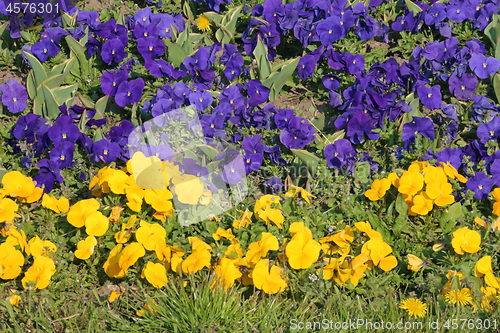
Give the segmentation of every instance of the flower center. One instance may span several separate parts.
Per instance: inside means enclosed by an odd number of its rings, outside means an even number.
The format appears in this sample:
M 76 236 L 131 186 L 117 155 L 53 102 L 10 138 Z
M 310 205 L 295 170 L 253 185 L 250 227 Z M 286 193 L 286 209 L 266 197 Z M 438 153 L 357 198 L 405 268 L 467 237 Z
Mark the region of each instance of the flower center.
M 63 155 L 59 158 L 63 161 L 65 160 L 65 156 Z
M 427 97 L 430 98 L 431 98 L 432 94 L 428 94 Z
M 16 96 L 15 98 L 14 96 L 13 101 L 16 102 L 17 100 Z
M 113 51 L 112 49 L 112 55 L 116 54 L 115 53 L 114 49 Z
M 104 150 L 103 154 L 106 155 L 108 154 L 108 151 L 106 150 Z
M 63 139 L 66 139 L 67 138 L 66 134 L 64 134 L 62 135 Z
M 466 88 L 462 85 L 461 88 L 463 90 Z
M 44 53 L 47 53 L 47 49 L 44 49 Z
M 329 30 L 329 34 L 333 33 L 332 32 L 332 30 Z
M 131 94 L 129 91 L 127 94 L 128 98 Z

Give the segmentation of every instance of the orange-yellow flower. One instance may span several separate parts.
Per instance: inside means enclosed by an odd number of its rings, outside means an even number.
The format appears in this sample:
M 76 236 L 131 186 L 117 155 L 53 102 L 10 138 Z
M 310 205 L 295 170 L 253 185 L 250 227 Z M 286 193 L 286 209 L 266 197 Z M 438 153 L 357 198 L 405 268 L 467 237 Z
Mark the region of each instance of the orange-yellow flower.
M 97 244 L 97 239 L 93 236 L 88 236 L 86 239 L 79 241 L 77 245 L 77 249 L 74 253 L 75 257 L 79 259 L 84 260 L 89 259 L 93 252 L 94 252 L 94 248 Z
M 475 253 L 480 250 L 481 238 L 480 234 L 476 231 L 468 229 L 466 226 L 457 230 L 453 234 L 452 245 L 456 253 L 461 255 L 465 252 L 470 253 Z
M 88 216 L 99 209 L 100 203 L 94 198 L 90 199 L 82 200 L 78 202 L 71 207 L 67 216 L 67 219 L 70 224 L 77 228 L 83 227 Z
M 211 287 L 212 289 L 216 286 L 224 287 L 224 290 L 226 290 L 233 285 L 236 279 L 241 278 L 242 274 L 238 268 L 235 265 L 233 261 L 227 258 L 221 258 L 215 268 L 215 277 Z
M 118 263 L 121 255 L 122 246 L 124 246 L 122 244 L 118 244 L 112 249 L 106 262 L 104 263 L 103 268 L 108 277 L 113 278 L 111 277 L 119 278 L 123 277 L 125 275 L 126 271 L 121 269 L 121 268 Z
M 301 187 L 298 187 L 294 185 L 291 185 L 291 189 L 290 189 L 286 192 L 285 197 L 295 197 L 299 195 L 309 204 L 310 204 L 309 197 L 316 198 L 316 197 L 312 195 L 307 191 Z
M 136 215 L 132 215 L 129 219 L 127 223 L 122 224 L 122 227 L 120 232 L 115 233 L 115 239 L 117 243 L 127 243 L 130 238 L 135 225 L 135 223 L 137 219 Z
M 442 182 L 434 181 L 427 184 L 426 192 L 425 192 L 430 199 L 434 200 L 434 202 L 437 206 L 442 207 L 446 205 L 452 204 L 455 200 L 454 196 L 452 194 L 452 185 L 447 182 Z
M 419 258 L 416 256 L 412 254 L 408 254 L 407 256 L 408 262 L 408 266 L 407 268 L 412 271 L 416 272 L 422 267 L 423 263 L 423 261 Z
M 204 190 L 204 186 L 200 179 L 193 175 L 186 175 L 180 182 L 176 183 L 174 188 L 179 202 L 186 204 L 193 205 L 197 205 L 198 201 L 203 194 Z
M 35 257 L 33 265 L 27 270 L 24 277 L 21 282 L 24 288 L 28 290 L 28 284 L 31 282 L 35 283 L 34 289 L 43 289 L 47 287 L 50 281 L 51 276 L 56 272 L 55 264 L 52 259 L 44 256 Z
M 279 249 L 279 244 L 277 238 L 270 233 L 264 232 L 261 235 L 261 239 L 257 242 L 253 242 L 248 246 L 248 250 L 246 254 L 247 261 L 252 264 L 256 264 L 261 258 L 266 256 L 269 250 L 273 250 L 275 251 Z
M 12 199 L 8 198 L 2 198 L 0 202 L 0 222 L 8 221 L 12 221 L 16 215 L 17 210 L 18 212 L 18 206 Z
M 291 241 L 287 244 L 285 253 L 288 258 L 289 263 L 292 268 L 297 269 L 305 269 L 310 267 L 314 262 L 318 260 L 321 248 L 320 244 L 311 238 L 309 236 L 306 232 L 299 232 L 294 235 Z
M 141 277 L 146 279 L 151 284 L 156 288 L 162 288 L 167 284 L 168 280 L 165 267 L 159 263 L 155 263 L 148 261 L 142 271 Z
M 47 240 L 42 241 L 37 234 L 36 236 L 31 239 L 28 243 L 29 248 L 31 253 L 33 257 L 39 256 L 43 256 L 50 257 L 56 252 L 57 252 L 57 248 L 56 245 L 51 242 Z
M 57 199 L 53 196 L 51 196 L 47 194 L 43 194 L 42 201 L 42 206 L 46 208 L 50 209 L 56 213 L 67 213 L 69 209 L 69 201 L 66 197 L 62 197 L 59 199 Z
M 91 236 L 101 236 L 105 234 L 109 227 L 109 219 L 100 212 L 96 211 L 88 215 L 87 219 L 85 221 L 86 233 Z
M 388 271 L 397 266 L 397 260 L 394 255 L 389 256 L 390 253 L 392 253 L 392 248 L 388 244 L 384 242 L 382 238 L 376 237 L 371 239 L 364 244 L 362 248 L 361 253 L 365 254 L 372 260 L 374 265 L 379 265 L 379 267 L 385 271 Z
M 487 285 L 496 289 L 500 289 L 500 284 L 498 279 L 494 276 L 491 261 L 491 256 L 485 256 L 479 260 L 478 261 L 475 266 L 475 276 L 478 277 L 482 277 L 484 276 L 485 281 Z
M 284 269 L 275 265 L 269 267 L 269 259 L 261 259 L 255 266 L 250 275 L 256 288 L 260 289 L 269 294 L 274 294 L 280 291 L 284 291 L 287 285 L 286 281 L 281 277 L 282 271 Z
M 143 245 L 145 249 L 149 251 L 153 251 L 158 243 L 162 240 L 164 241 L 166 237 L 166 230 L 162 226 L 157 223 L 151 224 L 145 221 L 141 220 L 140 223 L 140 227 L 136 233 L 136 238 L 139 243 Z
M 193 274 L 197 272 L 205 267 L 210 267 L 211 258 L 211 254 L 207 249 L 202 247 L 199 247 L 192 251 L 194 252 L 186 258 L 186 259 L 182 261 L 182 270 L 184 274 Z
M 132 242 L 124 248 L 119 258 L 118 263 L 119 267 L 124 271 L 125 271 L 132 265 L 141 257 L 145 256 L 145 249 L 141 244 L 136 242 Z
M 403 194 L 414 195 L 423 188 L 424 181 L 423 175 L 418 172 L 413 172 L 405 171 L 402 176 L 399 180 L 399 184 L 398 191 Z
M 8 280 L 16 278 L 21 272 L 21 268 L 24 263 L 24 257 L 20 251 L 15 249 L 13 245 L 7 242 L 5 242 L 0 245 L 0 278 L 4 280 Z
M 364 194 L 369 200 L 374 201 L 378 200 L 384 196 L 391 185 L 391 180 L 385 178 L 380 180 L 378 179 L 374 180 L 372 184 L 370 189 L 366 191 L 365 192 Z
M 235 229 L 239 229 L 242 227 L 248 227 L 251 222 L 251 217 L 254 214 L 247 209 L 246 208 L 245 212 L 241 211 L 239 211 L 241 215 L 242 214 L 241 220 L 234 220 L 233 222 L 233 226 Z

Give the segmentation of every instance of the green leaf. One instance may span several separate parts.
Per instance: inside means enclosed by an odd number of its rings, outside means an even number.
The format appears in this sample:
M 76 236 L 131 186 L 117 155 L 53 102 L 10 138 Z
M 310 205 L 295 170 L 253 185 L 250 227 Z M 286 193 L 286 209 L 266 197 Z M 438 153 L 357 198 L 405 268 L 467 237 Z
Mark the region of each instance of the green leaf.
M 243 4 L 239 6 L 234 8 L 228 11 L 228 12 L 224 17 L 223 23 L 227 29 L 227 30 L 231 32 L 231 35 L 234 35 L 235 30 L 237 21 L 239 17 L 239 15 L 243 7 Z
M 73 98 L 75 95 L 78 88 L 78 83 L 73 85 L 64 86 L 53 89 L 52 88 L 52 92 L 56 100 L 60 105 L 65 104 L 68 100 Z
M 223 16 L 220 14 L 213 12 L 206 12 L 202 15 L 205 15 L 208 19 L 209 21 L 215 25 L 216 23 L 218 24 L 222 24 Z
M 396 234 L 400 234 L 401 232 L 405 230 L 409 230 L 409 225 L 406 217 L 401 215 L 397 217 L 396 217 L 394 225 L 392 229 Z
M 216 149 L 208 145 L 199 145 L 196 147 L 201 148 L 199 149 L 203 151 L 203 153 L 207 155 L 211 161 L 215 160 L 217 156 L 219 153 Z
M 463 218 L 464 214 L 462 209 L 462 205 L 458 202 L 450 206 L 447 210 L 448 211 L 444 213 L 439 221 L 440 225 L 443 230 L 443 233 L 447 233 L 451 231 L 455 226 L 459 218 Z
M 216 222 L 212 221 L 208 221 L 207 223 L 206 221 L 206 230 L 211 234 L 213 234 L 217 232 L 218 226 Z
M 172 63 L 174 67 L 178 68 L 188 55 L 186 51 L 179 45 L 176 43 L 172 43 L 168 46 L 168 50 L 169 54 L 168 57 L 170 62 Z
M 275 99 L 290 76 L 292 75 L 296 68 L 300 59 L 298 57 L 294 59 L 291 59 L 279 65 L 279 73 L 275 68 L 268 79 L 263 82 L 263 85 L 271 89 L 270 96 L 270 101 Z
M 397 196 L 396 203 L 396 211 L 402 216 L 406 217 L 408 213 L 408 206 L 405 200 L 404 199 L 402 194 L 400 194 Z
M 39 96 L 38 96 L 34 99 L 33 106 L 33 113 L 39 115 L 43 117 L 44 116 L 43 111 L 43 104 L 42 99 L 43 95 Z
M 94 108 L 95 108 L 95 104 L 90 100 L 80 95 L 79 96 L 80 100 L 81 100 L 85 107 Z
M 102 139 L 103 139 L 103 135 L 101 129 L 97 129 L 94 133 L 93 142 L 96 142 Z
M 34 99 L 36 96 L 36 87 L 35 80 L 33 75 L 33 71 L 30 71 L 28 75 L 27 82 L 27 89 L 30 99 Z
M 320 162 L 320 158 L 319 158 L 315 155 L 305 150 L 293 149 L 291 149 L 295 156 L 297 156 L 307 168 L 307 169 L 311 176 L 315 175 Z
M 33 73 L 34 73 L 35 85 L 37 87 L 43 83 L 47 78 L 47 75 L 45 70 L 43 66 L 37 58 L 31 54 L 24 51 L 23 52 L 24 54 L 27 58 L 29 63 L 30 63 Z
M 104 118 L 104 114 L 106 109 L 109 98 L 108 94 L 97 101 L 95 105 L 96 113 L 96 114 L 94 118 L 96 120 Z
M 493 77 L 493 86 L 497 100 L 497 103 L 500 103 L 500 74 L 496 73 Z
M 413 14 L 414 16 L 419 13 L 422 12 L 422 9 L 417 5 L 411 1 L 409 0 L 405 0 L 405 3 L 409 11 L 413 12 Z
M 183 10 L 184 16 L 188 18 L 190 21 L 194 22 L 195 20 L 193 13 L 193 12 L 190 5 L 192 3 L 189 1 L 184 1 Z
M 257 64 L 258 73 L 260 81 L 268 78 L 272 71 L 271 64 L 268 59 L 268 50 L 266 46 L 259 35 L 256 47 L 254 51 L 254 54 Z M 270 83 L 268 86 L 264 82 L 262 83 L 270 89 Z
M 72 58 L 68 59 L 62 63 L 53 67 L 51 71 L 46 74 L 48 78 L 52 77 L 56 75 L 63 75 L 63 81 L 70 72 L 72 67 L 75 63 L 77 61 L 76 57 L 70 57 Z
M 485 29 L 484 31 L 485 35 L 487 35 L 491 42 L 493 46 L 497 45 L 498 38 L 500 37 L 500 23 L 499 25 L 500 20 L 500 16 L 496 13 L 494 13 L 492 17 L 491 21 Z
M 60 112 L 58 107 L 61 105 L 57 102 L 56 98 L 51 90 L 44 84 L 43 83 L 41 88 L 43 93 L 43 94 L 45 102 L 45 113 L 47 113 L 43 116 L 49 119 L 55 119 L 59 116 Z
M 79 64 L 80 70 L 84 78 L 88 77 L 90 73 L 89 66 L 89 59 L 87 58 L 86 47 L 79 42 L 75 40 L 72 36 L 68 35 L 64 37 L 66 40 L 68 45 L 73 53 L 77 57 Z
M 325 116 L 326 115 L 322 114 L 317 118 L 314 118 L 311 122 L 319 131 L 320 129 L 320 131 L 324 129 L 325 120 Z

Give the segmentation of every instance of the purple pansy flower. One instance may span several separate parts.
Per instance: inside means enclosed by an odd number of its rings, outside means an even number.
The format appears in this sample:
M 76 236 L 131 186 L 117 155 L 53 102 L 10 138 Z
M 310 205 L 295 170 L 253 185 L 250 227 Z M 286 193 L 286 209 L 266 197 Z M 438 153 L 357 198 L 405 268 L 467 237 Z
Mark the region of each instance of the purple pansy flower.
M 21 112 L 25 110 L 27 106 L 28 95 L 26 89 L 23 85 L 19 84 L 16 79 L 9 79 L 6 83 L 0 84 L 0 91 L 2 94 L 2 102 L 7 108 L 11 113 L 17 113 Z
M 125 48 L 121 40 L 117 38 L 112 39 L 108 39 L 104 44 L 102 48 L 101 55 L 102 59 L 106 64 L 111 65 L 114 63 L 119 63 L 127 56 L 127 52 L 125 52 Z
M 467 182 L 466 185 L 468 189 L 474 192 L 474 198 L 480 200 L 485 199 L 489 194 L 491 189 L 494 184 L 493 180 L 488 177 L 484 172 L 477 172 L 474 177 L 470 178 Z
M 484 79 L 488 78 L 491 75 L 497 72 L 500 67 L 500 60 L 493 57 L 486 58 L 484 55 L 475 53 L 477 54 L 473 54 L 469 61 L 469 66 L 471 69 L 479 78 Z
M 459 77 L 455 73 L 450 76 L 449 81 L 449 87 L 450 93 L 452 93 L 457 99 L 462 100 L 467 100 L 471 98 L 474 93 L 476 89 L 478 84 L 478 80 L 476 76 L 471 74 L 466 73 Z
M 118 88 L 115 98 L 116 104 L 122 107 L 126 106 L 130 103 L 134 104 L 139 102 L 141 100 L 144 87 L 144 81 L 142 78 L 138 78 L 129 82 L 123 81 Z
M 425 86 L 420 87 L 417 91 L 418 95 L 424 106 L 428 109 L 436 109 L 440 107 L 442 103 L 441 94 L 439 85 L 436 85 L 429 88 Z

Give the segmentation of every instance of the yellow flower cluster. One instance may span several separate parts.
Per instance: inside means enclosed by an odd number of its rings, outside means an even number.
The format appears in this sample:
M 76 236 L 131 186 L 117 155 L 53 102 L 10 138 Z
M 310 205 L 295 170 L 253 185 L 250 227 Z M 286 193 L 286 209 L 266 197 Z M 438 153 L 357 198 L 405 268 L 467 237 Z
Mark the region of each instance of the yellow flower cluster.
M 348 225 L 341 231 L 327 236 L 320 239 L 322 246 L 322 250 L 329 256 L 322 259 L 327 264 L 323 269 L 323 279 L 330 279 L 333 277 L 334 281 L 342 285 L 346 285 L 349 281 L 356 287 L 367 268 L 372 270 L 374 266 L 378 266 L 383 270 L 387 272 L 397 266 L 397 260 L 395 256 L 391 255 L 392 249 L 388 244 L 384 242 L 380 233 L 372 229 L 369 222 L 357 222 L 352 230 Z M 354 231 L 359 231 L 365 236 L 369 238 L 363 245 L 359 254 L 351 257 L 350 252 L 354 243 Z M 333 254 L 338 254 L 340 257 L 332 257 Z
M 418 215 L 427 215 L 432 209 L 434 205 L 441 207 L 451 204 L 455 201 L 452 191 L 452 185 L 448 182 L 448 178 L 457 179 L 464 184 L 467 180 L 460 175 L 454 167 L 450 164 L 441 162 L 441 166 L 431 166 L 426 162 L 414 161 L 407 170 L 399 177 L 396 173 L 392 173 L 386 178 L 374 181 L 370 189 L 365 192 L 365 196 L 372 201 L 378 200 L 384 196 L 391 185 L 394 185 L 402 195 L 408 206 L 408 214 L 415 216 Z
M 28 242 L 25 234 L 23 230 L 19 231 L 13 223 L 14 217 L 20 217 L 16 213 L 19 208 L 17 203 L 12 198 L 21 203 L 32 203 L 40 199 L 43 193 L 43 189 L 37 186 L 31 177 L 27 177 L 18 171 L 12 171 L 5 174 L 2 179 L 2 183 L 3 187 L 0 191 L 0 234 L 7 238 L 0 246 L 0 278 L 4 280 L 10 280 L 20 276 L 25 259 L 23 252 L 28 256 L 32 256 L 34 260 L 33 265 L 26 271 L 22 281 L 23 288 L 45 289 L 48 285 L 51 277 L 56 271 L 52 256 L 57 250 L 56 246 L 49 241 L 43 241 L 36 235 Z M 21 297 L 15 295 L 11 295 L 9 299 L 16 306 Z M 56 201 L 54 197 L 55 202 L 60 202 L 61 209 L 70 204 L 64 198 Z

